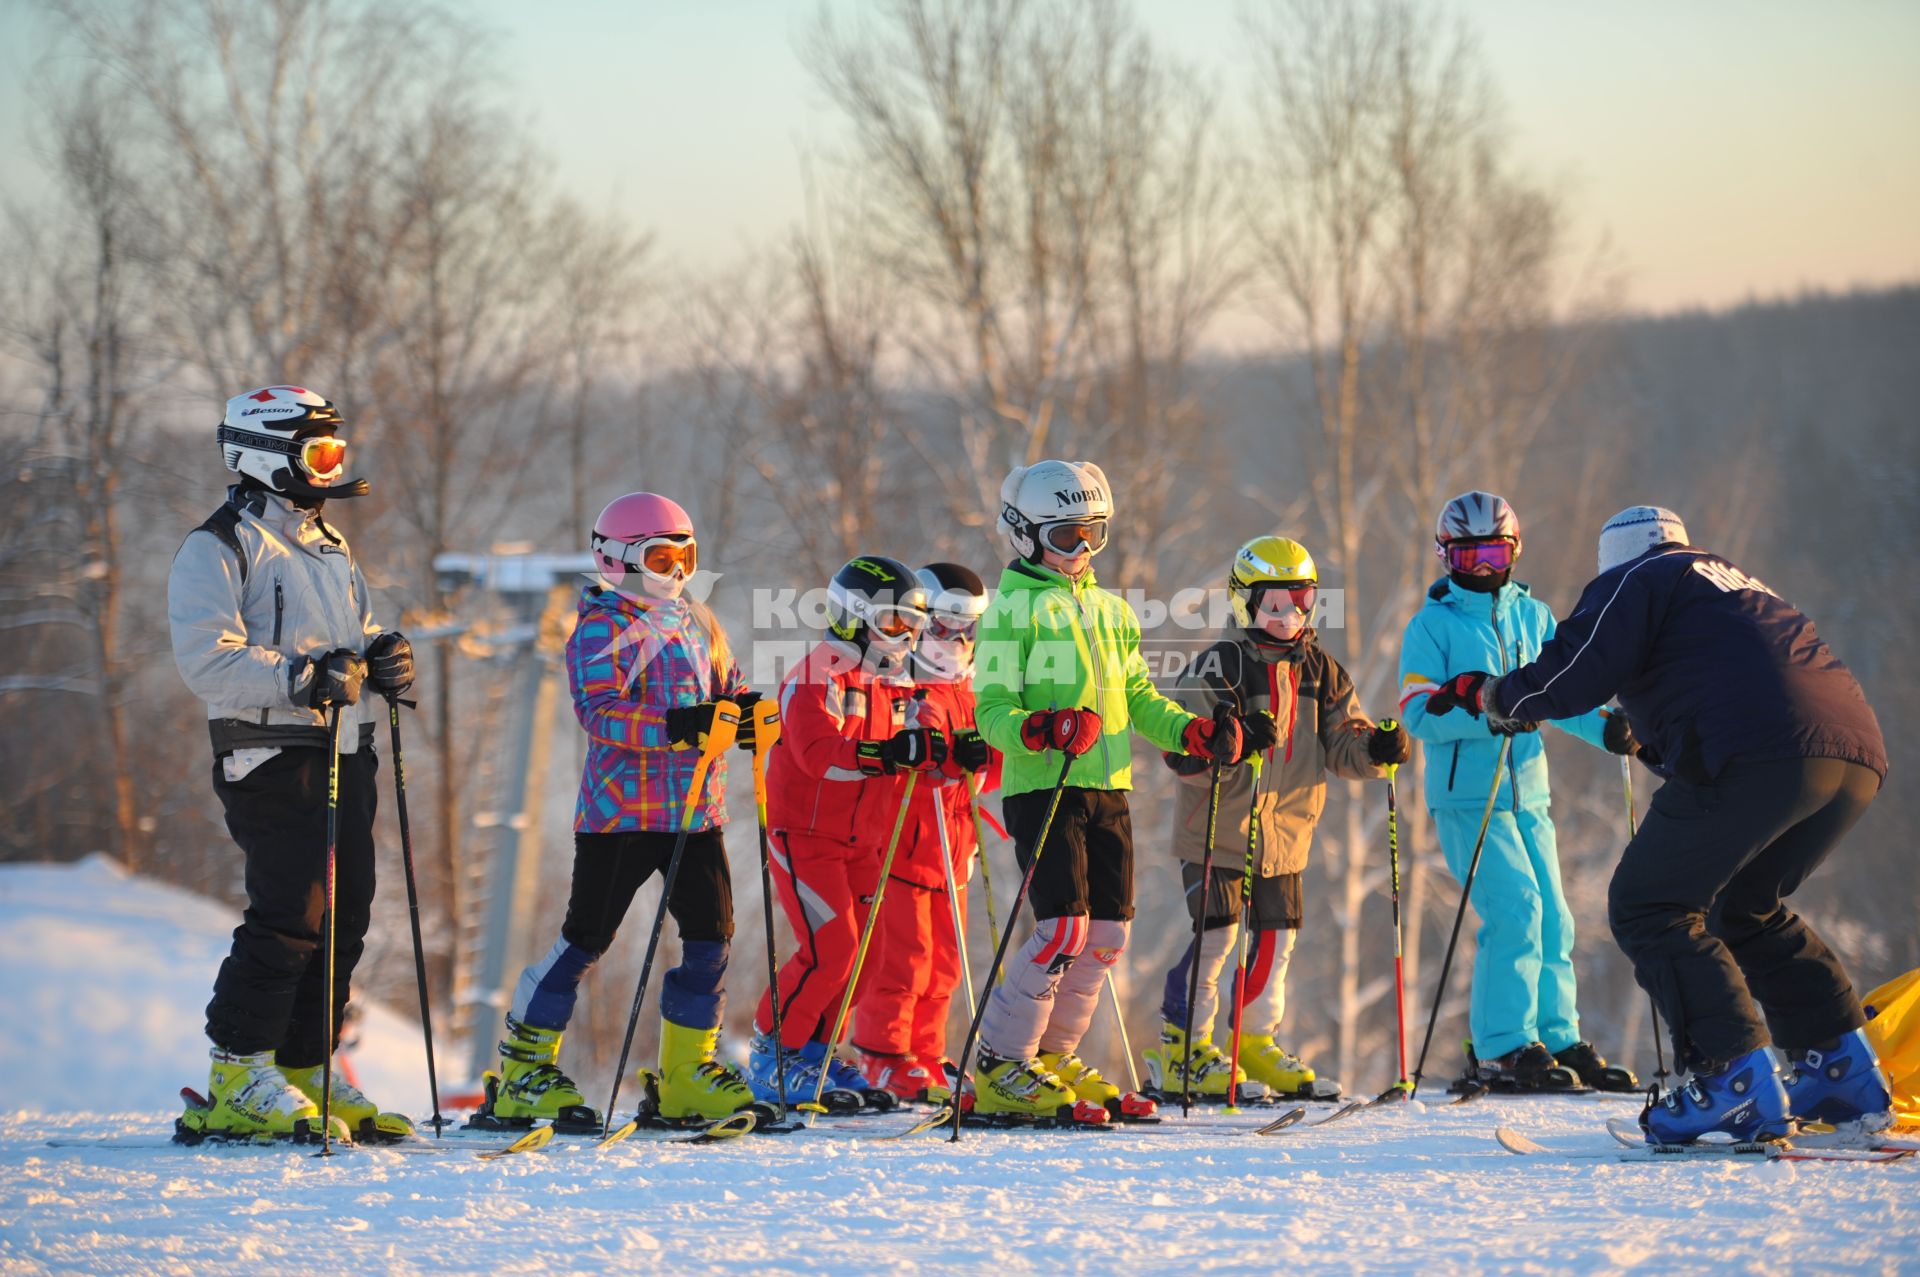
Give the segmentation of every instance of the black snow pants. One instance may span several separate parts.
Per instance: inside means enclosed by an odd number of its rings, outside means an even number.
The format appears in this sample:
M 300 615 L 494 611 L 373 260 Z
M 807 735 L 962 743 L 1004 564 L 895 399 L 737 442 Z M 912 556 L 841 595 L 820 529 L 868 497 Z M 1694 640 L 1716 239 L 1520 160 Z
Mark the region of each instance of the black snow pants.
M 1865 1019 L 1845 969 L 1817 933 L 1784 902 L 1820 865 L 1870 805 L 1881 779 L 1867 767 L 1835 759 L 1811 758 L 1760 762 L 1733 761 L 1709 784 L 1672 779 L 1655 794 L 1649 812 L 1614 872 L 1609 891 L 1609 919 L 1614 937 L 1634 965 L 1637 982 L 1651 993 L 1672 1033 L 1677 1058 L 1690 1068 L 1721 1064 L 1769 1042 L 1785 1050 L 1816 1046 L 1861 1026 Z
M 235 1054 L 277 1050 L 277 1063 L 289 1068 L 318 1066 L 330 1050 L 326 1037 L 324 919 L 326 880 L 328 763 L 327 749 L 295 746 L 283 749 L 238 780 L 229 782 L 217 757 L 213 767 L 214 788 L 224 807 L 227 827 L 244 855 L 248 905 L 218 974 L 207 1012 L 207 1034 L 214 1044 Z M 377 803 L 377 759 L 368 741 L 355 753 L 341 755 L 335 888 L 336 921 L 334 1033 L 336 1045 L 352 973 L 363 951 L 375 886 L 375 850 L 372 832 Z

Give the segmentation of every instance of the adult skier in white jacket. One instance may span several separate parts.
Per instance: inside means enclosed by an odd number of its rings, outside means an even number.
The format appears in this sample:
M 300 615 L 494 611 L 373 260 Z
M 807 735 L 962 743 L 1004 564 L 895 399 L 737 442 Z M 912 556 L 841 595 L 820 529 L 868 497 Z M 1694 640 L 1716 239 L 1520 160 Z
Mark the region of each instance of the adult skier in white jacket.
M 362 951 L 374 892 L 375 708 L 361 688 L 398 696 L 412 683 L 412 652 L 407 640 L 374 620 L 367 584 L 344 537 L 321 516 L 327 499 L 365 494 L 364 480 L 346 480 L 343 423 L 332 403 L 302 387 L 272 385 L 231 399 L 218 432 L 223 459 L 241 477 L 219 509 L 185 538 L 168 575 L 168 610 L 174 659 L 189 688 L 206 703 L 213 754 L 212 780 L 230 832 L 244 856 L 248 905 L 207 1007 L 207 1033 L 213 1044 L 208 1109 L 189 1107 L 182 1126 L 214 1137 L 318 1137 L 322 1062 L 335 1047 L 355 965 Z M 335 889 L 334 1007 L 328 1017 L 324 943 L 330 719 L 337 712 L 340 754 Z M 405 1118 L 386 1114 L 335 1072 L 329 1111 L 354 1135 L 394 1139 L 412 1131 Z

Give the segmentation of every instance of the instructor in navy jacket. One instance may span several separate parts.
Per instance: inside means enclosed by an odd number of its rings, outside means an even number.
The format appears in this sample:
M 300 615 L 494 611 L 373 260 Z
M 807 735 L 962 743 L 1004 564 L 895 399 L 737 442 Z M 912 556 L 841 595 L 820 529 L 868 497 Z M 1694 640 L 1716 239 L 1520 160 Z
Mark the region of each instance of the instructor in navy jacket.
M 1796 1117 L 1831 1088 L 1798 1083 L 1859 1044 L 1858 1082 L 1874 1071 L 1859 1001 L 1841 964 L 1817 934 L 1784 903 L 1864 813 L 1886 776 L 1887 757 L 1879 725 L 1855 678 L 1819 637 L 1810 618 L 1724 558 L 1690 546 L 1679 516 L 1656 507 L 1634 507 L 1609 520 L 1600 537 L 1600 572 L 1535 660 L 1500 677 L 1474 671 L 1449 680 L 1429 701 L 1430 713 L 1461 707 L 1498 725 L 1570 718 L 1617 697 L 1635 737 L 1631 752 L 1666 779 L 1609 885 L 1612 932 L 1670 1026 L 1678 1056 L 1697 1076 L 1713 1077 L 1772 1042 L 1796 1065 L 1789 1089 Z

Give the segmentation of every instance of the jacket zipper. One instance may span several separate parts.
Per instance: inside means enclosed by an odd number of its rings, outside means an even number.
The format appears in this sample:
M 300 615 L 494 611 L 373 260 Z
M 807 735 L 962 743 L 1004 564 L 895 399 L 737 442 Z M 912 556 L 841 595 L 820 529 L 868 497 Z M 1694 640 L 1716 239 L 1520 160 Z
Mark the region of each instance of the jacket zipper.
M 1452 758 L 1448 774 L 1447 787 L 1450 793 L 1455 786 L 1461 742 L 1457 740 L 1453 743 Z
M 1502 675 L 1509 674 L 1514 666 L 1508 664 L 1508 656 L 1498 618 L 1498 595 L 1496 591 L 1490 616 L 1496 640 L 1496 648 Z M 1505 751 L 1509 774 L 1511 809 L 1517 812 L 1519 808 L 1517 767 L 1510 735 L 1508 747 Z M 1516 641 L 1514 659 L 1518 661 L 1518 642 Z
M 276 575 L 274 583 L 274 624 L 272 638 L 272 645 L 277 651 L 280 646 L 282 638 L 284 603 L 283 583 L 280 577 Z M 269 723 L 269 710 L 262 709 L 260 719 L 261 726 Z

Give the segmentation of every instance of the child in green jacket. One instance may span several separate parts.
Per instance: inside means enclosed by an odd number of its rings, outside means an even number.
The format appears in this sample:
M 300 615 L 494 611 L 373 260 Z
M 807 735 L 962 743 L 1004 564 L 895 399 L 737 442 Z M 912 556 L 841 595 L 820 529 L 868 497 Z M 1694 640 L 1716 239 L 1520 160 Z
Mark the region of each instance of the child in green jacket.
M 1154 689 L 1139 644 L 1139 621 L 1125 600 L 1100 588 L 1091 572 L 1091 557 L 1106 545 L 1112 502 L 1105 476 L 1093 463 L 1050 460 L 1014 470 L 1002 486 L 1000 524 L 1015 553 L 979 626 L 976 681 L 978 729 L 1004 755 L 1003 812 L 1023 868 L 1038 854 L 1027 899 L 1038 922 L 1034 932 L 1008 962 L 1004 982 L 992 991 L 983 1019 L 975 1078 L 975 1112 L 1052 1118 L 1067 1110 L 1078 1120 L 1103 1121 L 1122 1093 L 1074 1054 L 1091 1021 L 1104 976 L 1125 950 L 1133 906 L 1132 834 L 1126 791 L 1131 788 L 1129 730 L 1135 730 L 1163 751 L 1237 761 L 1242 736 L 1238 719 L 1197 719 Z M 1057 785 L 1060 799 L 1044 845 L 1036 848 Z

